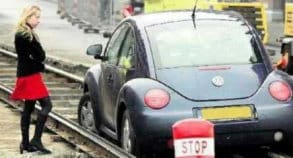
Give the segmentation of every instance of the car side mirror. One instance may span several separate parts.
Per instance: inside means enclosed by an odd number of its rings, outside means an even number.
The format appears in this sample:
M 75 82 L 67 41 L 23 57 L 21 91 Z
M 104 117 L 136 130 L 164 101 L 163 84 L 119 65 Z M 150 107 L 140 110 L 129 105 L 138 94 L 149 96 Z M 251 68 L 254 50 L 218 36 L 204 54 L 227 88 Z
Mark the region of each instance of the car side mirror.
M 106 38 L 110 38 L 112 35 L 112 33 L 108 31 L 107 31 L 103 33 L 103 37 Z
M 101 44 L 94 44 L 96 45 L 92 45 L 88 47 L 86 53 L 88 54 L 86 55 L 94 56 L 96 60 L 97 59 L 102 59 L 102 56 L 101 56 L 103 48 Z

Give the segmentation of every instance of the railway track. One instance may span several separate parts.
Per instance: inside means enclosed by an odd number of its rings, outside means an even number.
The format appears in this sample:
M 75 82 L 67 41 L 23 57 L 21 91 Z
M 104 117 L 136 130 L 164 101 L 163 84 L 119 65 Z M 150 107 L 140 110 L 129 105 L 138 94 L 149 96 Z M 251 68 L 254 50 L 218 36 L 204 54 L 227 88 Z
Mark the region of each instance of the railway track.
M 78 148 L 88 154 L 89 156 L 94 157 L 110 158 L 114 157 L 121 158 L 128 158 L 133 156 L 125 152 L 121 149 L 119 147 L 94 133 L 88 131 L 78 125 L 77 120 L 77 107 L 79 100 L 82 96 L 82 92 L 80 89 L 83 79 L 79 77 L 47 65 L 46 66 L 46 70 L 43 76 L 46 84 L 50 92 L 53 105 L 52 111 L 49 116 L 46 126 L 69 142 L 73 144 Z M 21 110 L 23 102 L 14 102 L 8 99 L 11 92 L 14 86 L 16 78 L 15 76 L 16 72 L 16 54 L 2 49 L 0 49 L 0 99 L 5 102 L 12 106 Z M 38 111 L 41 107 L 37 105 L 36 107 Z
M 82 93 L 81 87 L 83 79 L 82 78 L 47 65 L 46 66 L 46 71 L 43 76 L 46 83 L 50 91 L 53 104 L 53 109 L 46 124 L 48 128 L 56 133 L 69 142 L 73 144 L 78 148 L 92 157 L 110 158 L 134 158 L 134 156 L 125 152 L 116 145 L 92 132 L 86 130 L 77 123 L 77 106 Z M 16 54 L 2 49 L 0 49 L 0 100 L 5 102 L 16 108 L 21 109 L 23 102 L 13 102 L 8 99 L 11 92 L 14 86 L 16 70 Z M 234 151 L 225 149 L 216 153 L 216 158 L 293 158 L 293 157 L 284 150 L 264 148 L 260 148 L 256 150 L 249 150 L 245 149 L 240 151 L 238 150 Z M 277 55 L 279 47 L 269 46 L 268 48 L 269 53 L 274 51 Z M 163 157 L 173 157 L 173 154 L 167 153 L 168 156 L 164 155 Z M 35 106 L 39 111 L 40 106 Z M 158 156 L 162 158 L 162 155 Z

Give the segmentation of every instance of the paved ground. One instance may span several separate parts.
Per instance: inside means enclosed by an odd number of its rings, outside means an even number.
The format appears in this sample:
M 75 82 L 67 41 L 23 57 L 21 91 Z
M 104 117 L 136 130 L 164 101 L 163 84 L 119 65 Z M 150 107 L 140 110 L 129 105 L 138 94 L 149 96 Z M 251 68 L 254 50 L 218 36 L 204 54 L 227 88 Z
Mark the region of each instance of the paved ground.
M 38 152 L 30 153 L 19 154 L 19 144 L 21 140 L 20 126 L 19 124 L 20 120 L 20 116 L 19 112 L 14 110 L 10 108 L 6 105 L 1 102 L 0 103 L 0 109 L 1 113 L 0 118 L 0 157 L 3 158 L 75 158 L 80 157 L 78 158 L 86 157 L 80 153 L 76 152 L 69 144 L 62 142 L 58 141 L 60 142 L 53 141 L 55 136 L 52 134 L 48 133 L 44 133 L 43 136 L 43 144 L 54 153 L 47 155 L 42 155 Z M 35 126 L 31 124 L 30 131 L 30 135 L 32 136 L 33 135 Z
M 17 0 L 0 0 L 0 44 L 4 44 L 9 46 L 13 46 L 14 30 L 16 24 L 19 16 L 23 7 L 27 4 L 37 4 L 41 6 L 42 12 L 41 23 L 37 29 L 42 43 L 49 56 L 57 58 L 60 58 L 65 61 L 71 62 L 75 64 L 93 65 L 98 62 L 95 60 L 91 57 L 85 55 L 86 48 L 92 44 L 100 43 L 105 44 L 107 40 L 98 34 L 86 34 L 81 30 L 76 27 L 78 26 L 73 26 L 65 20 L 61 20 L 56 13 L 57 9 L 57 5 L 54 1 L 50 0 L 27 0 L 23 1 Z

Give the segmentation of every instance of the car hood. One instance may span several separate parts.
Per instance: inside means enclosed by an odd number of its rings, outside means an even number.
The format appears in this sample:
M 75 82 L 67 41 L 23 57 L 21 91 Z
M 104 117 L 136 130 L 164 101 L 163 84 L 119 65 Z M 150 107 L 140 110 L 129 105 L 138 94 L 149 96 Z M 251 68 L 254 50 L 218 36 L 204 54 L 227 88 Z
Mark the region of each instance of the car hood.
M 165 69 L 161 69 L 157 70 L 157 79 L 161 82 L 168 86 L 175 91 L 185 97 L 192 100 L 215 100 L 234 99 L 245 98 L 251 96 L 256 92 L 263 82 L 268 74 L 265 68 L 265 64 L 255 64 L 253 65 L 244 65 L 222 66 L 197 67 L 171 68 Z

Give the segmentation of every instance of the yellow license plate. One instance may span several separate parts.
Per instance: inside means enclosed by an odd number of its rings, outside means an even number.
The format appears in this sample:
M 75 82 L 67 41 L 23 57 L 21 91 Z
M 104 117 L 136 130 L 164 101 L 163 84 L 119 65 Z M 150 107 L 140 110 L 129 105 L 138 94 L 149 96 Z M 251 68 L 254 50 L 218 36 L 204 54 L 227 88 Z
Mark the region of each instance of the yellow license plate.
M 232 106 L 220 107 L 216 107 L 202 108 L 201 111 L 201 115 L 203 119 L 210 120 L 239 120 L 248 119 L 252 119 L 254 118 L 254 114 L 251 106 L 247 105 L 242 105 L 238 106 Z

